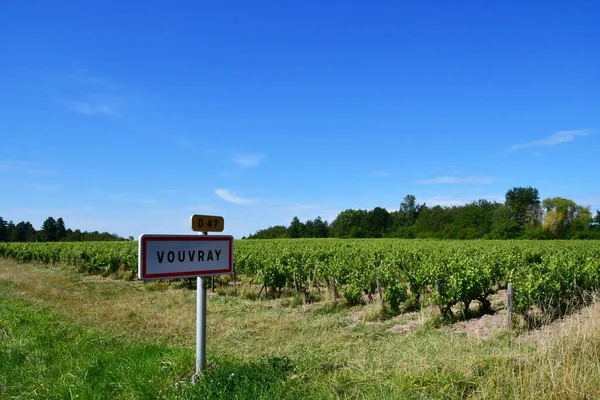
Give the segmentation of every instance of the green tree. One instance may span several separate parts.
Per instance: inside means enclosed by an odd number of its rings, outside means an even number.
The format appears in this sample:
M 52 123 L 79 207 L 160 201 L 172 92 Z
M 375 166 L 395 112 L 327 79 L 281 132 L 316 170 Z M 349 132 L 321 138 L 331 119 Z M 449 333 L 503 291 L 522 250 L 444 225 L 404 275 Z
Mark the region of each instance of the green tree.
M 43 222 L 41 230 L 43 239 L 41 240 L 52 242 L 56 241 L 57 233 L 57 224 L 56 220 L 52 217 L 49 217 Z
M 275 239 L 284 238 L 288 237 L 288 229 L 282 225 L 272 226 L 266 229 L 260 230 L 254 234 L 248 236 L 248 239 Z M 133 240 L 133 237 L 130 237 L 130 240 Z
M 66 229 L 65 224 L 62 218 L 58 218 L 56 222 L 56 241 L 60 241 L 66 238 L 67 234 L 67 230 Z
M 16 226 L 13 221 L 9 221 L 6 227 L 6 231 L 8 236 L 7 241 L 11 242 L 12 240 L 13 242 L 13 233 L 15 230 Z
M 288 228 L 288 234 L 290 238 L 302 238 L 304 235 L 305 228 L 304 224 L 300 221 L 298 217 L 294 217 L 289 227 Z
M 532 227 L 537 227 L 541 225 L 541 219 L 542 215 L 540 205 L 539 193 L 537 189 L 530 187 L 514 187 L 505 193 L 505 206 L 508 212 L 507 216 L 521 228 Z
M 593 219 L 593 223 L 592 221 L 590 230 L 592 230 L 593 231 L 595 235 L 600 235 L 600 214 L 600 210 L 597 210 L 597 212 L 594 218 Z M 600 240 L 600 236 L 596 237 Z
M 425 238 L 443 238 L 447 236 L 452 229 L 453 219 L 452 211 L 450 208 L 437 205 L 433 207 L 424 206 L 420 212 L 419 217 L 414 226 L 414 232 L 416 237 Z
M 324 238 L 328 236 L 328 231 L 329 229 L 327 221 L 323 221 L 319 215 L 317 218 L 312 221 L 313 230 L 314 234 L 314 237 L 320 238 Z
M 68 234 L 66 240 L 69 241 L 77 242 L 82 241 L 84 240 L 82 232 L 78 229 L 75 229 L 75 230 L 69 233 Z
M 418 218 L 419 214 L 421 210 L 425 205 L 416 203 L 416 196 L 409 194 L 404 197 L 404 201 L 400 204 L 399 213 L 399 222 L 401 226 L 409 227 L 415 224 Z
M 340 238 L 355 237 L 364 237 L 364 229 L 362 228 L 362 224 L 367 213 L 365 210 L 360 210 L 348 209 L 339 213 L 335 220 L 332 223 L 330 228 L 331 236 Z
M 361 226 L 355 226 L 351 227 L 347 235 L 348 238 L 365 238 L 366 236 L 364 230 Z
M 15 225 L 11 232 L 10 241 L 15 242 L 26 242 L 33 241 L 36 237 L 36 230 L 30 222 L 26 222 L 22 221 Z
M 0 242 L 7 242 L 9 241 L 9 237 L 8 224 L 1 216 L 0 219 Z
M 304 224 L 304 229 L 302 237 L 307 238 L 314 238 L 315 236 L 313 221 L 311 220 L 307 220 Z
M 391 220 L 390 213 L 385 209 L 380 207 L 376 207 L 367 213 L 364 218 L 364 222 L 362 224 L 363 231 L 366 237 L 380 238 L 383 234 L 391 225 Z
M 516 220 L 511 219 L 511 212 L 503 205 L 493 213 L 491 230 L 489 238 L 494 239 L 513 239 L 519 237 L 522 231 L 522 229 Z
M 482 238 L 491 233 L 494 220 L 497 211 L 504 206 L 502 204 L 485 200 L 478 200 L 462 206 L 456 206 L 452 207 L 452 238 L 459 239 L 471 239 Z
M 542 225 L 543 229 L 552 233 L 559 237 L 564 237 L 567 233 L 571 233 L 588 230 L 592 221 L 593 221 L 590 209 L 577 204 L 572 200 L 559 197 L 545 199 L 542 204 L 546 212 L 546 216 Z

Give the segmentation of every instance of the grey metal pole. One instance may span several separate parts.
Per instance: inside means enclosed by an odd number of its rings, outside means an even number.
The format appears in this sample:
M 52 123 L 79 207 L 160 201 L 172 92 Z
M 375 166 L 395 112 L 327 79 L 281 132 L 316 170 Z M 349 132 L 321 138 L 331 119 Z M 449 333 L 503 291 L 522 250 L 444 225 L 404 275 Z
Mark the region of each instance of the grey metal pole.
M 205 277 L 197 277 L 197 304 L 196 327 L 196 373 L 195 377 L 199 377 L 205 369 L 206 363 L 206 302 L 207 298 L 205 281 Z M 199 235 L 207 235 L 207 232 L 200 232 Z
M 197 306 L 196 341 L 196 375 L 200 375 L 205 368 L 206 362 L 206 297 L 207 299 L 205 284 L 205 277 L 197 277 Z

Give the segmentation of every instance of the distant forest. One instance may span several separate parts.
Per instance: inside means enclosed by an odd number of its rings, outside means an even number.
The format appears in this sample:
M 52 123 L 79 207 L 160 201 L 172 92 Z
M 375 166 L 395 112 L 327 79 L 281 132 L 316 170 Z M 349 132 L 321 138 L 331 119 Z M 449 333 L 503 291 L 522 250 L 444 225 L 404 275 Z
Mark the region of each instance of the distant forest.
M 369 211 L 360 209 L 348 209 L 343 211 L 330 223 L 319 218 L 302 222 L 295 216 L 288 227 L 281 225 L 260 230 L 246 238 L 249 239 L 298 238 L 380 238 L 384 237 L 395 238 L 477 239 L 600 239 L 600 209 L 594 217 L 589 207 L 578 205 L 574 201 L 561 197 L 547 198 L 540 202 L 538 190 L 531 187 L 514 187 L 506 192 L 504 203 L 480 200 L 461 206 L 444 207 L 439 205 L 431 207 L 416 202 L 415 196 L 408 194 L 401 203 L 398 210 L 390 212 L 383 208 L 377 207 Z
M 95 231 L 91 232 L 67 229 L 62 218 L 55 219 L 49 216 L 43 223 L 40 230 L 36 230 L 34 226 L 29 222 L 20 222 L 15 225 L 12 221 L 7 222 L 0 216 L 0 242 L 48 242 L 67 241 L 71 242 L 78 241 L 110 241 L 133 240 L 133 236 L 125 239 L 113 233 Z

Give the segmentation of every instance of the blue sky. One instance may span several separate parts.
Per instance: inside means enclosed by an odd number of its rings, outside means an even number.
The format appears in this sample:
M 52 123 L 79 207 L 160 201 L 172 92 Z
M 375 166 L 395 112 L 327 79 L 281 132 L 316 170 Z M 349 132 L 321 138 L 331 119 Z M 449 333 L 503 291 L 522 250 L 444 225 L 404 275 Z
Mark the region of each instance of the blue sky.
M 451 205 L 482 199 L 502 201 L 507 190 L 516 186 L 534 186 L 542 199 L 561 195 L 596 210 L 600 207 L 600 1 L 563 2 L 400 1 L 226 1 L 218 2 L 62 0 L 47 1 L 5 0 L 0 5 L 0 217 L 15 221 L 31 221 L 38 229 L 48 216 L 63 217 L 68 227 L 112 232 L 135 237 L 143 233 L 189 233 L 191 214 L 223 215 L 226 232 L 239 238 L 271 225 L 288 224 L 295 215 L 304 221 L 319 216 L 330 221 L 343 209 L 382 206 L 395 211 L 406 194 L 415 194 L 419 203 Z

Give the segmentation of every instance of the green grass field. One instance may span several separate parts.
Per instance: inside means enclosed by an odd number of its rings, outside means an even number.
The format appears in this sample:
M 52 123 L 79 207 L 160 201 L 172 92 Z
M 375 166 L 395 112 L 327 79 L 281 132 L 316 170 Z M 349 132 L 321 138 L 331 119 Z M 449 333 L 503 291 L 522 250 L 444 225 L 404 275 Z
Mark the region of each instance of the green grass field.
M 163 283 L 129 282 L 79 274 L 72 270 L 0 260 L 0 398 L 15 399 L 153 399 L 157 398 L 274 399 L 282 398 L 315 399 L 382 399 L 466 398 L 563 399 L 600 398 L 600 305 L 593 304 L 579 313 L 548 326 L 545 331 L 513 333 L 498 329 L 484 339 L 474 338 L 455 326 L 440 325 L 429 309 L 380 321 L 377 317 L 377 305 L 350 308 L 327 300 L 308 305 L 298 304 L 290 297 L 273 300 L 249 300 L 232 296 L 209 295 L 208 308 L 208 367 L 205 375 L 194 385 L 189 381 L 194 371 L 195 321 L 195 292 L 171 288 Z M 463 324 L 477 324 L 473 319 Z

